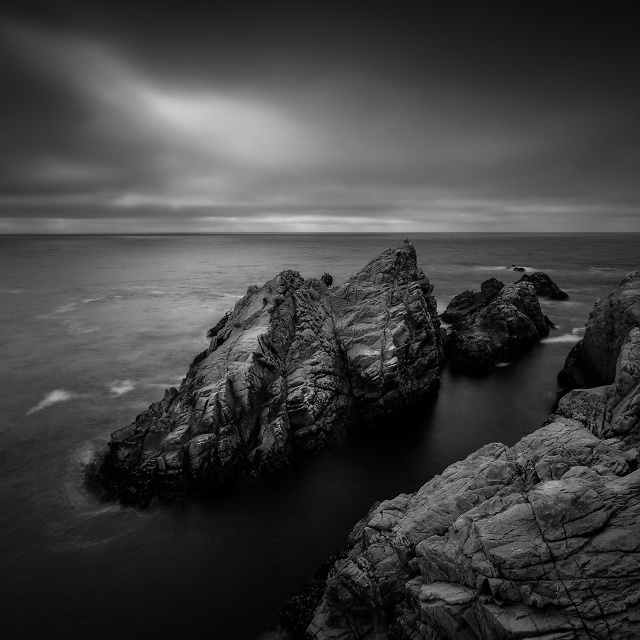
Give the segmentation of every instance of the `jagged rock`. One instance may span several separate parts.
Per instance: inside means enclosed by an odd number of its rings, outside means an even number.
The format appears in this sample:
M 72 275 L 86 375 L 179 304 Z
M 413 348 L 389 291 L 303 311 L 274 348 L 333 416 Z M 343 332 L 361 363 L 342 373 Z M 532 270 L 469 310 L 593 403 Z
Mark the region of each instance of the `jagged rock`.
M 101 497 L 146 506 L 155 495 L 171 498 L 190 488 L 208 489 L 238 475 L 261 475 L 283 466 L 302 453 L 323 448 L 339 439 L 351 425 L 383 414 L 435 391 L 438 385 L 442 351 L 439 322 L 429 280 L 417 266 L 414 246 L 407 242 L 399 248 L 386 251 L 335 291 L 319 280 L 302 278 L 296 271 L 284 271 L 261 288 L 252 287 L 210 332 L 211 345 L 195 358 L 179 389 L 169 389 L 161 402 L 153 404 L 130 425 L 113 433 L 107 450 L 87 467 L 87 482 Z
M 457 320 L 447 332 L 445 343 L 447 357 L 455 368 L 468 371 L 482 371 L 488 369 L 498 361 L 515 357 L 533 346 L 536 341 L 548 335 L 550 323 L 542 312 L 533 284 L 521 282 L 500 289 L 495 293 L 497 286 L 494 282 L 486 288 L 487 296 L 493 295 L 486 304 L 483 290 L 482 301 L 474 294 L 475 311 L 468 312 L 458 307 Z
M 515 264 L 513 264 L 504 268 L 509 269 L 519 272 L 523 272 L 526 270 L 525 268 Z
M 481 283 L 481 289 L 480 293 L 467 290 L 457 295 L 451 300 L 446 309 L 440 316 L 442 320 L 448 323 L 455 324 L 486 306 L 499 292 L 505 284 L 495 278 L 491 278 Z
M 620 437 L 629 447 L 640 443 L 640 429 L 638 425 L 640 418 L 640 271 L 625 277 L 618 289 L 605 299 L 597 302 L 587 323 L 584 337 L 570 353 L 560 375 L 561 379 L 573 381 L 591 381 L 599 386 L 571 391 L 559 401 L 558 414 L 576 416 L 601 438 Z
M 640 457 L 635 446 L 640 440 L 640 315 L 640 272 L 624 280 L 617 292 L 597 304 L 587 328 L 582 366 L 595 368 L 602 377 L 608 371 L 612 384 L 567 394 L 549 423 L 511 447 L 491 443 L 432 479 L 414 494 L 403 494 L 376 506 L 354 529 L 350 554 L 337 562 L 329 575 L 324 596 L 308 629 L 315 640 L 387 639 L 426 640 L 496 640 L 526 638 L 545 640 L 621 640 L 640 637 Z M 607 363 L 612 357 L 615 361 L 613 373 Z
M 606 298 L 597 301 L 586 325 L 585 335 L 572 349 L 559 376 L 559 381 L 567 388 L 608 384 L 612 383 L 615 377 L 617 360 L 622 344 L 627 338 L 631 328 L 640 326 L 640 272 L 636 272 L 623 279 L 618 289 Z
M 524 274 L 518 282 L 529 282 L 533 284 L 538 296 L 545 297 L 555 300 L 563 300 L 568 299 L 569 296 L 558 287 L 547 274 L 541 271 L 538 271 L 531 274 Z

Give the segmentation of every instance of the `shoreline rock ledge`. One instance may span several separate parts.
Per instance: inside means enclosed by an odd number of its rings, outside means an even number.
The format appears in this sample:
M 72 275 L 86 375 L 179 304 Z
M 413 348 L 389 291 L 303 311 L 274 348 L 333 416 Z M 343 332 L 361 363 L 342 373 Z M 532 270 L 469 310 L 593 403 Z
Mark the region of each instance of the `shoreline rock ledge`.
M 341 286 L 328 288 L 320 279 L 303 279 L 297 271 L 284 271 L 260 288 L 252 287 L 209 333 L 211 345 L 194 359 L 179 389 L 169 388 L 161 401 L 153 404 L 130 425 L 112 433 L 108 447 L 85 468 L 86 484 L 103 499 L 146 507 L 155 496 L 170 500 L 190 490 L 207 490 L 238 476 L 259 476 L 285 466 L 301 454 L 322 449 L 340 439 L 346 430 L 436 392 L 443 355 L 440 326 L 432 285 L 417 264 L 415 247 L 407 241 L 398 248 L 387 250 Z
M 538 639 L 543 640 L 623 640 L 640 637 L 640 476 L 638 446 L 640 439 L 640 274 L 629 275 L 612 295 L 596 304 L 577 354 L 568 358 L 567 367 L 599 381 L 600 387 L 570 391 L 544 426 L 511 447 L 495 443 L 484 446 L 463 461 L 455 463 L 412 494 L 402 494 L 375 506 L 353 530 L 348 546 L 329 572 L 321 601 L 308 612 L 306 637 L 316 640 L 492 640 Z

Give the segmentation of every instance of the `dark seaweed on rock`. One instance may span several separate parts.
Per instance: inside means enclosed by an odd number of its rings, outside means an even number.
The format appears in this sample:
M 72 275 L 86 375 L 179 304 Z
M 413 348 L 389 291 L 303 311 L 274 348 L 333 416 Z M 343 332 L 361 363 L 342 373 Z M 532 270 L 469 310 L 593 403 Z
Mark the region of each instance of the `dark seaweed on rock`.
M 255 286 L 210 330 L 211 346 L 195 358 L 179 389 L 169 389 L 161 402 L 153 404 L 130 425 L 113 433 L 107 449 L 87 467 L 87 484 L 103 498 L 145 506 L 156 496 L 170 499 L 188 490 L 209 490 L 237 476 L 260 476 L 287 465 L 300 454 L 321 449 L 339 440 L 347 429 L 436 392 L 443 352 L 432 284 L 418 267 L 414 246 L 408 243 L 380 255 L 340 287 L 330 289 L 319 279 L 304 280 L 296 271 L 284 271 L 260 288 Z

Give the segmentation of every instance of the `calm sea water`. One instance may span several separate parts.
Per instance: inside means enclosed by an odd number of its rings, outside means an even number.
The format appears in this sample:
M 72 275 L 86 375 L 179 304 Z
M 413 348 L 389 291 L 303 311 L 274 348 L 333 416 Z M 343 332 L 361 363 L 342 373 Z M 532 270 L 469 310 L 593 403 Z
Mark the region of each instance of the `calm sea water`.
M 558 329 L 519 361 L 483 377 L 454 376 L 444 371 L 438 400 L 389 422 L 384 430 L 352 436 L 341 445 L 275 477 L 230 490 L 207 501 L 193 500 L 180 509 L 157 507 L 145 512 L 97 503 L 82 487 L 82 468 L 95 450 L 105 445 L 111 431 L 126 424 L 183 377 L 192 358 L 207 345 L 206 332 L 251 284 L 261 284 L 283 269 L 295 269 L 310 278 L 329 270 L 339 284 L 380 252 L 403 241 L 403 235 L 259 235 L 64 237 L 0 237 L 0 444 L 0 566 L 2 570 L 0 637 L 9 639 L 54 638 L 171 638 L 204 633 L 217 639 L 257 639 L 269 630 L 280 607 L 346 539 L 350 530 L 375 501 L 414 490 L 450 463 L 490 441 L 514 442 L 540 426 L 553 405 L 557 389 L 555 377 L 573 343 L 579 338 L 595 299 L 610 292 L 628 272 L 640 269 L 640 235 L 413 234 L 421 266 L 433 283 L 440 309 L 463 288 L 478 289 L 481 281 L 494 275 L 509 284 L 521 276 L 503 267 L 513 263 L 546 271 L 570 296 L 569 301 L 542 304 Z

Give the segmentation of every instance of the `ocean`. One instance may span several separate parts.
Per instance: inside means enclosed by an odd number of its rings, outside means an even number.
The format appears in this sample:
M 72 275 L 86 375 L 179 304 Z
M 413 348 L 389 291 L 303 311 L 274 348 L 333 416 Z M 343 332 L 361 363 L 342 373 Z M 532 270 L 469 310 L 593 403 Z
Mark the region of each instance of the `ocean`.
M 482 376 L 456 375 L 444 369 L 438 399 L 397 416 L 371 432 L 354 433 L 340 445 L 276 475 L 231 488 L 209 498 L 191 498 L 178 508 L 158 505 L 146 511 L 99 503 L 82 486 L 82 469 L 92 455 L 106 444 L 110 432 L 131 422 L 137 414 L 162 397 L 165 387 L 178 386 L 194 356 L 208 344 L 206 333 L 251 285 L 260 285 L 284 269 L 295 269 L 308 278 L 330 272 L 338 285 L 383 250 L 402 243 L 404 234 L 248 234 L 244 235 L 116 236 L 0 236 L 0 494 L 2 594 L 1 639 L 82 638 L 100 639 L 202 637 L 255 640 L 269 635 L 280 608 L 346 540 L 351 529 L 375 502 L 415 490 L 449 464 L 491 441 L 511 444 L 542 425 L 557 397 L 556 377 L 570 348 L 579 340 L 595 300 L 610 293 L 627 273 L 640 269 L 640 234 L 411 234 L 420 265 L 433 284 L 440 311 L 462 289 L 479 290 L 481 281 L 494 276 L 509 284 L 522 275 L 504 267 L 513 264 L 544 271 L 571 297 L 567 301 L 540 301 L 557 328 L 525 356 Z

